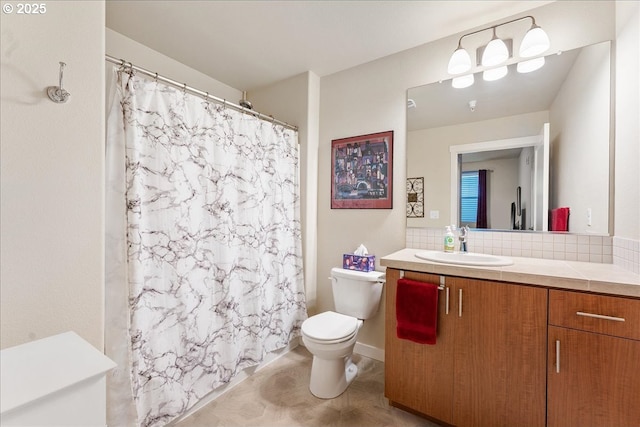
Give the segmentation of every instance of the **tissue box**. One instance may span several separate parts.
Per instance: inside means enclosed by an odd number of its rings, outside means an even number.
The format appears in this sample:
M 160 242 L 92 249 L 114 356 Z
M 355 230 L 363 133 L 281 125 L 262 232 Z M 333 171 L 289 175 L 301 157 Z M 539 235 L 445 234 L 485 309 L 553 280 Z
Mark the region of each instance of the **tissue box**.
M 361 256 L 353 254 L 343 254 L 343 268 L 353 270 L 366 272 L 370 272 L 375 270 L 375 255 L 367 255 Z

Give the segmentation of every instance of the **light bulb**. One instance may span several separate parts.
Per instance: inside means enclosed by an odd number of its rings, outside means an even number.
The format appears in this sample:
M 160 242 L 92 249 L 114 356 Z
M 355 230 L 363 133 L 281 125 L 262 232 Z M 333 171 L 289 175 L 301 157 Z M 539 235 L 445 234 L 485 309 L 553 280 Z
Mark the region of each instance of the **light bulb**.
M 469 87 L 469 86 L 473 85 L 474 81 L 474 75 L 472 74 L 462 76 L 453 78 L 452 81 L 452 87 L 457 89 Z
M 498 80 L 502 78 L 507 75 L 508 71 L 508 67 L 506 66 L 496 68 L 483 71 L 483 80 L 488 81 L 493 81 Z
M 534 23 L 529 31 L 525 35 L 520 46 L 519 53 L 520 57 L 530 57 L 538 55 L 549 49 L 550 45 L 550 41 L 546 33 L 538 26 Z
M 497 38 L 495 28 L 493 30 L 493 38 L 486 47 L 483 52 L 482 57 L 481 64 L 486 67 L 498 65 L 506 61 L 509 57 L 509 53 L 508 49 L 506 45 L 501 39 Z
M 459 45 L 452 55 L 449 62 L 448 66 L 448 70 L 449 74 L 455 75 L 465 73 L 471 69 L 471 61 L 469 53 Z
M 528 73 L 540 69 L 545 63 L 545 57 L 539 57 L 530 60 L 519 62 L 517 65 L 517 72 L 522 73 Z

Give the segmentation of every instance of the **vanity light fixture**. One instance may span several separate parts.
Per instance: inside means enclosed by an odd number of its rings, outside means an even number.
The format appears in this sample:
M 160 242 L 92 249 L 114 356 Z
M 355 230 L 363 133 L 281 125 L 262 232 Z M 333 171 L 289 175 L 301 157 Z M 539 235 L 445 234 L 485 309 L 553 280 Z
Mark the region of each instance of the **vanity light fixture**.
M 448 70 L 449 74 L 454 75 L 465 73 L 471 69 L 471 59 L 469 53 L 463 48 L 462 48 L 460 44 L 462 37 L 459 42 L 458 47 L 454 52 L 451 57 L 448 66 Z
M 546 33 L 535 23 L 535 19 L 531 16 L 532 22 L 532 26 L 528 32 L 525 35 L 520 46 L 519 55 L 526 58 L 538 55 L 549 49 L 550 45 L 550 41 Z
M 508 74 L 508 68 L 505 64 L 505 66 L 503 66 L 486 70 L 483 73 L 483 80 L 486 81 L 493 81 L 498 80 L 502 78 Z
M 455 88 L 459 89 L 468 87 L 474 84 L 474 75 L 472 74 L 467 74 L 467 75 L 456 77 L 452 79 L 452 86 Z
M 522 73 L 528 73 L 540 69 L 545 63 L 545 57 L 539 57 L 525 61 L 519 62 L 517 65 L 517 72 Z
M 504 63 L 509 59 L 511 50 L 503 40 L 497 37 L 496 29 L 501 26 L 526 19 L 531 19 L 532 25 L 523 38 L 519 50 L 519 57 L 524 58 L 529 58 L 539 55 L 549 49 L 550 43 L 548 36 L 536 23 L 534 17 L 529 15 L 462 35 L 459 40 L 458 45 L 451 57 L 448 64 L 448 70 L 449 74 L 456 76 L 470 71 L 472 62 L 469 53 L 462 46 L 462 38 L 488 30 L 492 30 L 492 38 L 482 51 L 481 60 L 478 64 L 484 67 L 496 67 Z M 483 80 L 495 80 L 503 77 L 508 73 L 506 66 L 483 71 Z M 536 58 L 517 68 L 519 72 L 529 72 L 539 68 L 544 65 L 544 59 Z M 469 87 L 473 82 L 473 77 L 464 76 L 453 78 L 452 85 L 457 88 Z
M 509 57 L 509 51 L 504 41 L 496 37 L 496 27 L 493 27 L 493 36 L 491 40 L 484 50 L 482 56 L 481 65 L 487 67 L 498 65 L 504 63 Z

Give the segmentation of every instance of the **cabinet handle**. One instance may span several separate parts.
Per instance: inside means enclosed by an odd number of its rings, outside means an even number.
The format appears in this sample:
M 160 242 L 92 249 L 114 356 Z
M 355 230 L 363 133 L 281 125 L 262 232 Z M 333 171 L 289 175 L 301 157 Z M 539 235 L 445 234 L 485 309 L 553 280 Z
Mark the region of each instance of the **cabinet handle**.
M 596 314 L 578 311 L 575 315 L 594 318 L 615 321 L 620 322 L 624 322 L 625 318 L 611 316 L 603 315 Z
M 560 340 L 556 340 L 556 373 L 560 373 Z
M 462 317 L 462 313 L 463 295 L 463 290 L 461 289 L 459 289 L 459 317 Z
M 446 299 L 445 314 L 449 315 L 449 308 L 450 292 L 450 288 L 448 287 L 446 287 Z

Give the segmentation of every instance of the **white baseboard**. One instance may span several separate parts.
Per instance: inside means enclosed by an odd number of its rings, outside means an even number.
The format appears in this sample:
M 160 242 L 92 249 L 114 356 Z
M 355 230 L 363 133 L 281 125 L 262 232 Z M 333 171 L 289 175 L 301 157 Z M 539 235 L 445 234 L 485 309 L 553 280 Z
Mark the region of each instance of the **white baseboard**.
M 377 360 L 384 363 L 385 358 L 385 354 L 384 350 L 370 345 L 359 343 L 361 342 L 356 342 L 354 349 L 354 353 L 356 353 L 369 358 Z

